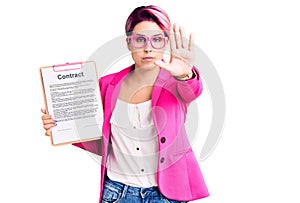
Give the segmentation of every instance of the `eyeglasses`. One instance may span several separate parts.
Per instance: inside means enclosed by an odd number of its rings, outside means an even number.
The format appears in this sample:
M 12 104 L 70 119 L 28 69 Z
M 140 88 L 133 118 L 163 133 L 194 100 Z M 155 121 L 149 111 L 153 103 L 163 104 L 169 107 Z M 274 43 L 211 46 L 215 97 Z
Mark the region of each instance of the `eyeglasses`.
M 149 40 L 151 45 L 154 49 L 161 49 L 165 47 L 168 38 L 160 35 L 155 35 L 148 37 L 150 36 L 138 35 L 132 35 L 128 37 L 130 40 L 131 45 L 135 48 L 144 48 L 147 44 Z

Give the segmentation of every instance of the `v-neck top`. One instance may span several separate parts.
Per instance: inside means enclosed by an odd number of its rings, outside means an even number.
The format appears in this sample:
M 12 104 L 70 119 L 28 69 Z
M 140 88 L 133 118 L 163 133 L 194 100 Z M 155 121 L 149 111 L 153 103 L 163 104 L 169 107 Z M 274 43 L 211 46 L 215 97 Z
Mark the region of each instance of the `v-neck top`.
M 139 187 L 148 187 L 157 186 L 156 176 L 158 155 L 158 143 L 157 136 L 152 116 L 151 100 L 136 104 L 128 103 L 119 99 L 118 99 L 110 120 L 112 133 L 111 140 L 112 147 L 107 162 L 107 174 L 110 179 L 129 185 Z

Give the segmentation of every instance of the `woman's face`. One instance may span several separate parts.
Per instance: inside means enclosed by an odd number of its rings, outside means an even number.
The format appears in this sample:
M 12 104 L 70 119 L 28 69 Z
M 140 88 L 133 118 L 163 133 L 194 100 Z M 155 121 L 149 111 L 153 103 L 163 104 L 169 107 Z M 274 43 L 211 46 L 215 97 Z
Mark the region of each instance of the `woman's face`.
M 132 35 L 127 39 L 129 49 L 132 53 L 132 57 L 135 62 L 135 68 L 147 67 L 151 68 L 157 66 L 153 63 L 157 60 L 161 60 L 163 57 L 165 48 L 167 43 L 167 39 L 164 34 L 164 31 L 154 22 L 148 21 L 144 21 L 139 23 L 134 27 Z

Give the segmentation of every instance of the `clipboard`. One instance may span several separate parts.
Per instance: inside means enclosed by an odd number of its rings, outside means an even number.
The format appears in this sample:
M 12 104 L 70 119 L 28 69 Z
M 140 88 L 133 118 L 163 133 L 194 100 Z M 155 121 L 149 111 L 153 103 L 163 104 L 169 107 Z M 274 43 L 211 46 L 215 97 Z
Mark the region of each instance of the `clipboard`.
M 97 73 L 96 64 L 94 61 L 86 61 L 84 62 L 79 62 L 60 64 L 48 66 L 40 67 L 40 76 L 42 85 L 44 101 L 46 109 L 46 113 L 53 116 L 56 122 L 56 126 L 52 128 L 50 138 L 51 136 L 51 144 L 54 146 L 62 145 L 101 139 L 103 118 L 103 110 Z

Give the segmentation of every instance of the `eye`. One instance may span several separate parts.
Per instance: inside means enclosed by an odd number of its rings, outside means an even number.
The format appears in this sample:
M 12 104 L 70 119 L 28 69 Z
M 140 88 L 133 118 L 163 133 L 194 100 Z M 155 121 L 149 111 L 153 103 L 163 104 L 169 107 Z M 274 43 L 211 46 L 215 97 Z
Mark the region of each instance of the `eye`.
M 152 41 L 155 42 L 159 42 L 163 41 L 163 37 L 159 36 L 155 37 L 153 37 Z
M 146 41 L 145 37 L 136 37 L 135 40 L 136 42 L 143 43 Z

